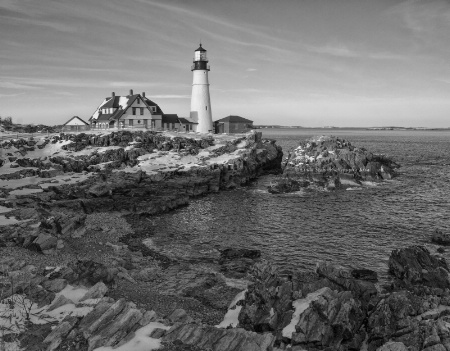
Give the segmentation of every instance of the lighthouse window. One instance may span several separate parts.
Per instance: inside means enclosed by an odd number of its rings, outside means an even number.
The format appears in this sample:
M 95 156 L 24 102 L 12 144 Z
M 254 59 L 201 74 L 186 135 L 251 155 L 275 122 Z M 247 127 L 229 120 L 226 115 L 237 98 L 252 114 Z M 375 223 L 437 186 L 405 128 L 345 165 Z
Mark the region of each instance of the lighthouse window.
M 207 106 L 205 106 L 206 111 L 207 110 Z

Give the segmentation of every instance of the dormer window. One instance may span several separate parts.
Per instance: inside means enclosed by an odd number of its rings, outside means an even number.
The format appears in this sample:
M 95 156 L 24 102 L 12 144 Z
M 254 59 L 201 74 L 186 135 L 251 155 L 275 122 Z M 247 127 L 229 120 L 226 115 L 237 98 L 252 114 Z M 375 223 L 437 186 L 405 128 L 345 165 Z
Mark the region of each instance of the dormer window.
M 156 106 L 150 106 L 151 113 L 152 112 L 156 112 Z

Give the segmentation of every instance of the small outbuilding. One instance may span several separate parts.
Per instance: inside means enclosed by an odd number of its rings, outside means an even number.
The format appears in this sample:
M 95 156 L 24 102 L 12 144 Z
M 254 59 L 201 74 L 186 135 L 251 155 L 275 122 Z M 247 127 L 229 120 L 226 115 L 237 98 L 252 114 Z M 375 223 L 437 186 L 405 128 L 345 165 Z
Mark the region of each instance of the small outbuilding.
M 83 131 L 88 130 L 90 129 L 90 125 L 78 116 L 74 116 L 66 122 L 63 126 L 62 130 L 65 131 Z
M 214 129 L 216 134 L 225 133 L 244 133 L 250 131 L 253 127 L 253 121 L 239 116 L 231 115 L 224 118 L 218 120 L 214 122 Z

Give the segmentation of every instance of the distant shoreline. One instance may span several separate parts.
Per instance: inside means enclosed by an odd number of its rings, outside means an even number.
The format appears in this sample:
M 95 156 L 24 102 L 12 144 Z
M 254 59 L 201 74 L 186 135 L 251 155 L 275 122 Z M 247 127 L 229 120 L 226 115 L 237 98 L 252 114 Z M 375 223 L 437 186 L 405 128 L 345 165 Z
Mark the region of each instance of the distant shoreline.
M 313 129 L 336 130 L 344 130 L 348 129 L 359 130 L 386 130 L 399 131 L 403 130 L 408 131 L 415 131 L 413 130 L 422 131 L 450 131 L 450 127 L 446 128 L 436 128 L 414 127 L 312 127 L 292 126 L 258 125 L 253 127 L 256 129 Z

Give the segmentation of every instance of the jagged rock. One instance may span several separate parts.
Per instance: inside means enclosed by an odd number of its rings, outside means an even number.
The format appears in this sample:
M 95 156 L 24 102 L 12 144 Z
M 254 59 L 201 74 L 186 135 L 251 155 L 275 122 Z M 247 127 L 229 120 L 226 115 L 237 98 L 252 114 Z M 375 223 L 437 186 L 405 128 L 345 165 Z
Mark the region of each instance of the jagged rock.
M 319 262 L 317 265 L 316 270 L 319 275 L 325 277 L 340 286 L 345 290 L 352 291 L 356 297 L 366 301 L 369 301 L 371 297 L 377 295 L 377 290 L 374 284 L 370 281 L 362 279 L 357 279 L 354 277 L 368 277 L 372 280 L 377 280 L 377 276 L 376 272 L 368 270 L 354 269 L 348 268 L 334 264 L 332 264 L 325 262 Z
M 89 346 L 88 350 L 90 351 L 101 346 L 113 346 L 119 343 L 132 329 L 139 321 L 142 317 L 142 312 L 134 307 L 137 307 L 132 303 L 126 303 L 122 311 L 111 321 L 107 324 L 101 325 L 97 332 L 88 339 Z
M 95 184 L 88 190 L 89 194 L 91 194 L 97 197 L 100 197 L 113 194 L 112 193 L 112 188 L 106 183 L 98 183 L 100 184 Z
M 115 302 L 111 303 L 104 301 L 96 306 L 93 311 L 86 315 L 80 323 L 79 329 L 83 334 L 87 340 L 99 330 L 110 323 L 118 314 L 120 314 L 125 307 L 127 303 L 124 299 L 120 299 Z
M 361 303 L 353 298 L 349 291 L 343 292 L 336 292 L 328 288 L 324 288 L 315 294 L 313 301 L 309 301 L 308 296 L 304 299 L 298 300 L 294 305 L 301 312 L 298 316 L 298 321 L 295 325 L 295 331 L 292 335 L 292 344 L 306 347 L 319 345 L 325 348 L 337 349 L 339 346 L 353 341 L 355 335 L 359 333 L 366 314 L 361 308 Z
M 56 249 L 57 243 L 57 238 L 51 235 L 45 234 L 40 234 L 33 242 L 33 243 L 38 249 L 44 253 L 50 253 L 52 249 Z
M 322 136 L 312 138 L 302 143 L 295 150 L 291 150 L 282 165 L 283 173 L 282 177 L 270 183 L 268 191 L 272 193 L 283 193 L 295 191 L 313 185 L 330 189 L 338 189 L 359 186 L 363 180 L 378 181 L 385 179 L 390 179 L 396 175 L 395 169 L 399 167 L 396 163 L 382 155 L 375 155 L 362 148 L 356 148 L 349 142 L 333 136 Z
M 101 298 L 107 293 L 108 289 L 108 288 L 103 282 L 99 281 L 95 285 L 91 287 L 88 291 L 80 300 L 80 302 L 90 299 L 94 299 Z
M 70 283 L 77 282 L 83 284 L 93 285 L 100 281 L 108 285 L 113 283 L 115 278 L 120 271 L 116 268 L 109 268 L 102 264 L 91 260 L 80 260 L 74 263 L 71 263 L 69 268 L 71 268 L 73 272 L 72 276 L 74 280 Z
M 389 272 L 402 281 L 407 284 L 419 284 L 431 287 L 446 289 L 444 288 L 450 288 L 449 269 L 445 260 L 432 255 L 430 253 L 425 247 L 419 246 L 412 246 L 408 248 L 393 250 L 389 259 Z
M 162 339 L 165 342 L 175 343 L 183 345 L 189 345 L 204 349 L 215 351 L 260 351 L 271 350 L 275 338 L 271 333 L 259 334 L 241 329 L 221 329 L 204 325 L 192 324 L 183 324 L 179 323 L 174 325 L 171 329 L 166 332 Z
M 42 285 L 45 289 L 55 293 L 59 292 L 64 289 L 67 285 L 68 283 L 66 279 L 56 278 L 58 279 L 48 280 L 43 282 Z
M 191 317 L 187 315 L 186 311 L 182 309 L 176 309 L 168 316 L 166 318 L 171 324 L 178 323 L 191 323 L 194 321 Z
M 46 350 L 51 351 L 56 350 L 59 346 L 64 338 L 68 335 L 78 321 L 78 318 L 74 317 L 66 317 L 62 322 L 55 327 L 49 335 L 45 338 L 43 342 L 49 344 Z
M 392 293 L 386 298 L 381 300 L 369 317 L 367 324 L 367 330 L 369 334 L 369 350 L 373 349 L 380 346 L 393 337 L 401 338 L 401 340 L 395 340 L 403 342 L 407 346 L 423 344 L 423 337 L 419 331 L 419 320 L 413 317 L 418 315 L 421 310 L 422 304 L 420 298 L 406 291 L 401 291 Z
M 79 326 L 80 332 L 84 334 L 88 337 L 97 329 L 100 318 L 107 321 L 113 318 L 115 314 L 118 314 L 125 304 L 125 301 L 122 299 L 116 302 L 112 301 L 104 297 L 94 308 L 91 312 L 86 315 L 81 321 Z M 108 311 L 108 316 L 104 314 Z M 111 312 L 118 311 L 114 314 Z M 114 308 L 110 310 L 111 306 Z

